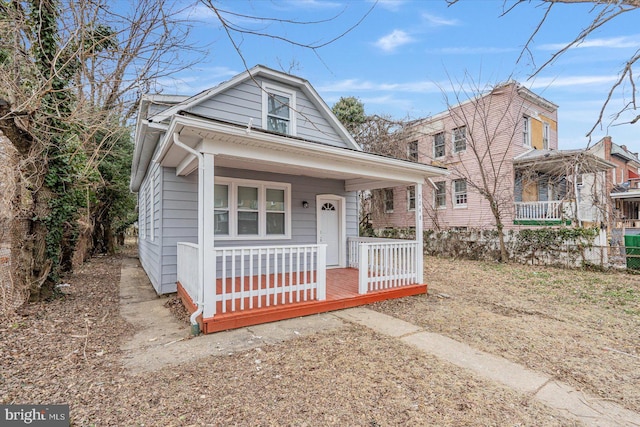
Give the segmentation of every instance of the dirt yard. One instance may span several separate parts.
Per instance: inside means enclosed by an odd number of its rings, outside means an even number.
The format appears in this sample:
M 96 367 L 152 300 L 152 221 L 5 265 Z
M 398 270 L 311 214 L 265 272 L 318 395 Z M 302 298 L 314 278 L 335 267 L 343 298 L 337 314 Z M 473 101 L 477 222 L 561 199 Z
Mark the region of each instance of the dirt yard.
M 202 359 L 197 363 L 168 367 L 154 372 L 134 374 L 124 368 L 120 344 L 135 332 L 119 317 L 118 287 L 121 258 L 97 257 L 66 279 L 65 296 L 49 303 L 30 305 L 14 318 L 4 319 L 0 327 L 0 403 L 70 403 L 73 425 L 118 426 L 290 425 L 303 426 L 347 425 L 352 426 L 436 425 L 441 426 L 577 426 L 531 399 L 491 383 L 362 327 L 351 325 L 341 329 L 247 351 Z M 581 272 L 428 258 L 425 262 L 431 295 L 377 304 L 371 307 L 545 372 L 601 398 L 614 400 L 630 409 L 640 411 L 640 295 L 639 276 Z
M 613 401 L 633 411 L 640 412 L 640 275 L 621 273 L 604 273 L 543 267 L 441 259 L 429 257 L 425 259 L 426 279 L 429 284 L 429 295 L 375 304 L 374 309 L 417 324 L 432 332 L 440 333 L 480 349 L 503 357 L 554 377 L 599 398 Z

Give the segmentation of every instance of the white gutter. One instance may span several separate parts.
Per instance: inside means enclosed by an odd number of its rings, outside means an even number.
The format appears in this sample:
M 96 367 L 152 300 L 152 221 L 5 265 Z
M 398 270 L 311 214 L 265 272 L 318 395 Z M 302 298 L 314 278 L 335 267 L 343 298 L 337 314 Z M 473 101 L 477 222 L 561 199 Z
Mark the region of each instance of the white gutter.
M 198 160 L 199 165 L 198 200 L 198 290 L 195 303 L 197 307 L 196 311 L 190 316 L 190 320 L 192 327 L 192 334 L 197 336 L 200 332 L 199 325 L 196 320 L 198 316 L 202 314 L 204 307 L 203 301 L 204 293 L 204 218 L 205 211 L 204 200 L 204 155 L 180 141 L 178 132 L 173 132 L 173 140 L 175 145 L 194 155 Z

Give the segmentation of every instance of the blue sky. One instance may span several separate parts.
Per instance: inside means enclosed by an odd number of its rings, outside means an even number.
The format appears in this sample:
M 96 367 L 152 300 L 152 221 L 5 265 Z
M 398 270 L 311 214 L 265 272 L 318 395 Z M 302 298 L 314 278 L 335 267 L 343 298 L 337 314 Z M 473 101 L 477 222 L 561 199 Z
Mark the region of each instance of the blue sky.
M 235 35 L 247 65 L 261 64 L 307 78 L 331 107 L 341 96 L 356 96 L 364 103 L 366 112 L 415 119 L 446 110 L 443 91 L 449 91 L 468 75 L 481 87 L 513 78 L 559 106 L 559 143 L 561 149 L 585 147 L 589 141 L 585 136 L 597 119 L 600 108 L 621 67 L 640 47 L 640 11 L 625 14 L 597 30 L 578 48 L 572 49 L 534 78 L 529 79 L 536 65 L 541 65 L 560 47 L 571 40 L 592 21 L 595 13 L 589 5 L 556 5 L 531 46 L 531 54 L 517 61 L 527 40 L 532 34 L 544 12 L 538 1 L 520 4 L 503 17 L 503 0 L 463 0 L 449 8 L 444 0 L 380 0 L 375 6 L 373 1 L 310 0 L 240 0 L 236 1 L 213 1 L 218 8 L 240 14 L 304 21 L 325 21 L 306 25 L 288 25 L 276 22 L 259 22 L 239 17 L 228 19 L 247 28 L 285 37 L 307 44 L 322 44 L 338 36 L 366 16 L 360 24 L 337 41 L 314 51 L 289 45 L 274 39 Z M 165 93 L 194 94 L 244 71 L 244 65 L 215 16 L 202 4 L 182 12 L 194 25 L 193 39 L 206 46 L 207 55 L 198 65 L 178 74 L 174 80 L 162 80 Z M 608 134 L 619 144 L 625 144 L 634 151 L 640 151 L 639 124 L 596 129 L 593 142 Z M 625 93 L 617 92 L 612 102 L 615 107 L 630 99 L 629 87 Z

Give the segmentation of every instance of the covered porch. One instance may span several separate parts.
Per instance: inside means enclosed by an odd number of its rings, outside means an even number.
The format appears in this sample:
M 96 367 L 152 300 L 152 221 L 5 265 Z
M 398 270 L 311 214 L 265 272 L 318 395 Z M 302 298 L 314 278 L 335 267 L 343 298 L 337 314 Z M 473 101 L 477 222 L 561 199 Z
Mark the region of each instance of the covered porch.
M 155 159 L 163 166 L 173 167 L 179 175 L 198 174 L 198 241 L 177 243 L 177 286 L 179 295 L 192 313 L 191 321 L 206 333 L 345 308 L 427 292 L 423 276 L 422 237 L 422 198 L 416 198 L 416 240 L 366 239 L 358 238 L 357 192 L 400 185 L 414 185 L 419 195 L 426 178 L 447 174 L 444 170 L 431 166 L 313 142 L 196 117 L 186 116 L 174 120 Z
M 205 318 L 198 316 L 197 321 L 203 333 L 208 333 L 364 305 L 379 301 L 427 293 L 427 286 L 419 280 L 417 256 L 421 254 L 414 241 L 396 241 L 389 239 L 355 239 L 349 242 L 350 251 L 354 251 L 354 262 L 345 268 L 327 268 L 324 264 L 324 246 L 302 246 L 250 248 L 228 248 L 217 253 L 223 263 L 237 263 L 207 288 L 215 290 L 214 316 Z M 193 261 L 197 245 L 183 243 L 178 245 L 178 294 L 189 311 L 193 313 L 199 309 L 192 296 L 196 293 Z M 257 274 L 243 275 L 234 274 L 235 267 L 240 267 L 240 271 L 253 271 Z M 367 259 L 368 268 L 359 269 L 357 259 Z
M 584 150 L 533 150 L 514 158 L 514 225 L 539 225 L 548 226 L 590 223 L 597 223 L 603 220 L 601 203 L 605 196 L 604 192 L 605 172 L 613 165 Z

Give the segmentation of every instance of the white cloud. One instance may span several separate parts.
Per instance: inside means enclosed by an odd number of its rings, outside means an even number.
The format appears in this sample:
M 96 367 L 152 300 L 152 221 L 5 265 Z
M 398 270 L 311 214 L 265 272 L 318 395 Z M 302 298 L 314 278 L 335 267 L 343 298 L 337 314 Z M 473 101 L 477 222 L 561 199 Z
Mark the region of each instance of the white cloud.
M 586 40 L 573 46 L 572 48 L 636 48 L 640 43 L 640 37 L 636 36 L 626 36 L 607 38 L 599 38 Z M 553 43 L 549 44 L 543 44 L 537 49 L 554 51 L 562 49 L 569 43 Z
M 286 2 L 289 7 L 300 9 L 317 9 L 336 8 L 344 6 L 341 3 L 321 0 L 290 0 Z
M 377 83 L 369 81 L 365 81 L 356 79 L 348 79 L 317 87 L 320 92 L 334 92 L 341 93 L 364 92 L 396 92 L 419 93 L 436 93 L 440 92 L 439 86 L 435 83 L 430 81 L 421 81 L 401 83 Z
M 398 11 L 402 5 L 406 3 L 406 1 L 404 0 L 378 0 L 377 5 L 385 9 L 392 11 Z M 377 0 L 369 0 L 369 2 L 374 2 Z
M 441 26 L 455 26 L 460 25 L 460 21 L 456 19 L 448 19 L 435 15 L 429 13 L 423 12 L 421 16 L 430 26 L 438 27 Z
M 556 77 L 537 77 L 529 86 L 530 89 L 539 89 L 554 88 L 578 86 L 588 86 L 608 84 L 614 83 L 618 76 L 611 75 L 606 76 L 578 76 Z
M 387 35 L 382 37 L 375 42 L 375 45 L 381 49 L 386 52 L 393 52 L 397 48 L 406 44 L 413 42 L 414 40 L 409 34 L 402 30 L 396 30 Z
M 488 47 L 463 47 L 446 47 L 438 49 L 432 49 L 428 50 L 428 53 L 451 54 L 497 54 L 511 52 L 518 50 L 515 48 L 510 48 Z

